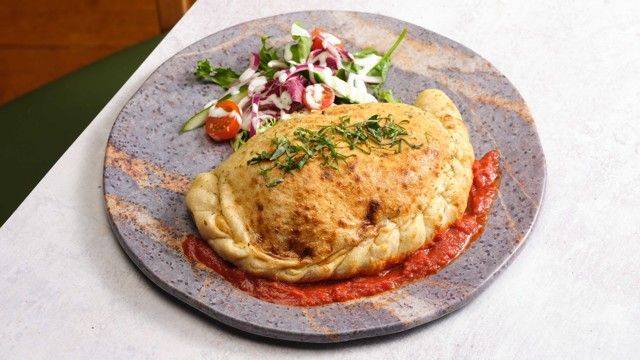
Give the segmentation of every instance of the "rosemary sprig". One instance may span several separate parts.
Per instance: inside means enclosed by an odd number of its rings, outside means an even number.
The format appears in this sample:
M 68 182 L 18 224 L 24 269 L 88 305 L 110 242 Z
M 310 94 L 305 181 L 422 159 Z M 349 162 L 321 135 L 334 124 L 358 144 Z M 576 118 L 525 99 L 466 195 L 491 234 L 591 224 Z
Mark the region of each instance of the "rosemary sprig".
M 391 151 L 396 154 L 401 152 L 403 143 L 414 149 L 420 148 L 423 144 L 414 144 L 407 141 L 405 137 L 409 132 L 402 126 L 407 120 L 395 122 L 390 115 L 384 117 L 374 115 L 364 121 L 351 123 L 349 116 L 340 117 L 340 122 L 320 127 L 317 131 L 301 127 L 294 130 L 292 139 L 281 136 L 277 136 L 272 139 L 272 149 L 255 154 L 248 162 L 249 165 L 269 163 L 269 166 L 260 168 L 260 173 L 265 179 L 267 187 L 274 187 L 283 182 L 283 177 L 273 179 L 270 175 L 273 169 L 278 169 L 283 175 L 300 169 L 313 158 L 320 158 L 323 166 L 338 170 L 339 164 L 352 155 L 342 154 L 341 149 L 357 150 L 369 155 L 374 151 Z

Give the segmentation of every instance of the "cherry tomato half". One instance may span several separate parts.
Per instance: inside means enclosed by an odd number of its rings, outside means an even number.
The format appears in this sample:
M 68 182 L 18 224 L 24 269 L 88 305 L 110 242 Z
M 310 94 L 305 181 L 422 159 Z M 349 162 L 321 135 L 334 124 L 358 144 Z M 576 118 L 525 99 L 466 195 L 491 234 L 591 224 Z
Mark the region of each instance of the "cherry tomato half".
M 240 130 L 240 124 L 237 118 L 240 113 L 238 106 L 231 100 L 223 100 L 215 105 L 215 108 L 220 109 L 217 112 L 221 113 L 221 116 L 209 116 L 206 120 L 204 128 L 207 134 L 215 141 L 224 141 L 233 139 Z M 216 109 L 212 112 L 215 113 Z
M 320 28 L 314 28 L 311 33 L 312 39 L 312 45 L 311 49 L 314 50 L 319 49 L 323 49 L 322 39 L 321 34 L 324 30 Z
M 315 28 L 311 31 L 312 43 L 311 50 L 322 49 L 324 49 L 323 42 L 324 38 L 322 34 L 327 32 L 324 29 L 320 28 Z M 336 48 L 344 48 L 344 46 L 341 42 L 340 44 L 335 45 Z
M 324 84 L 314 84 L 306 87 L 305 92 L 303 98 L 303 103 L 307 109 L 314 110 L 321 110 L 327 108 L 333 104 L 335 97 L 335 93 L 331 88 Z
M 237 112 L 239 115 L 240 111 L 239 108 L 236 103 L 232 100 L 228 99 L 221 101 L 216 104 L 215 107 L 221 108 L 228 112 Z

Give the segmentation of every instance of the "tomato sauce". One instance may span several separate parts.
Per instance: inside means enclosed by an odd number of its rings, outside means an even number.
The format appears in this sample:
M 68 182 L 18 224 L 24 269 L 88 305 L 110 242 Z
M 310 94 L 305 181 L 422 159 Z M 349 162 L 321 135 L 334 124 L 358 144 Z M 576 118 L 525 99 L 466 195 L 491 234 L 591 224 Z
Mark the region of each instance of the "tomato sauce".
M 260 278 L 246 273 L 221 258 L 201 239 L 192 235 L 187 237 L 182 245 L 185 256 L 192 261 L 200 263 L 216 272 L 236 287 L 260 299 L 270 302 L 298 306 L 314 306 L 350 300 L 373 295 L 400 287 L 411 282 L 437 272 L 458 257 L 470 243 L 482 234 L 489 214 L 491 205 L 497 193 L 500 179 L 499 154 L 497 150 L 491 150 L 482 159 L 474 161 L 473 170 L 473 182 L 466 211 L 459 219 L 448 228 L 438 233 L 432 242 L 412 254 L 400 264 L 374 275 L 364 275 L 344 280 L 302 284 L 294 284 Z

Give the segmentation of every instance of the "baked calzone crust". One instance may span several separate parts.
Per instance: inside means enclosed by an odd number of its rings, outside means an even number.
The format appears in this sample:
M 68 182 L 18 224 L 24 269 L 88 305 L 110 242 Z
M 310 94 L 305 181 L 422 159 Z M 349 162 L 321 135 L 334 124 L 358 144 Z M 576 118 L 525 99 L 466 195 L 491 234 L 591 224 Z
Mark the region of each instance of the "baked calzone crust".
M 304 282 L 351 277 L 360 274 L 376 272 L 402 260 L 408 255 L 432 240 L 439 229 L 446 228 L 464 212 L 472 180 L 472 165 L 474 157 L 467 130 L 455 105 L 442 91 L 432 89 L 421 92 L 415 105 L 378 103 L 334 106 L 322 112 L 295 115 L 289 121 L 281 121 L 265 132 L 255 136 L 212 171 L 197 176 L 186 196 L 186 202 L 201 235 L 220 256 L 244 270 L 259 276 L 291 282 Z M 406 142 L 420 146 L 404 146 L 400 152 L 379 151 L 341 150 L 348 157 L 335 169 L 326 166 L 318 159 L 312 159 L 299 169 L 282 175 L 282 182 L 272 187 L 265 186 L 268 180 L 260 171 L 261 165 L 248 163 L 256 154 L 273 148 L 272 139 L 291 136 L 297 128 L 314 129 L 349 118 L 352 122 L 363 121 L 375 115 L 389 117 L 402 124 L 407 131 Z

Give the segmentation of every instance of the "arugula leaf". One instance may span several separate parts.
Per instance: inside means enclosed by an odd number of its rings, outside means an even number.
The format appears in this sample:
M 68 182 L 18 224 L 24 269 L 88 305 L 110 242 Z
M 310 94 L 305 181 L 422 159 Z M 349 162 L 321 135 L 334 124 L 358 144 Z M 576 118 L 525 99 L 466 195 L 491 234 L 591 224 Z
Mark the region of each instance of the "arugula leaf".
M 382 102 L 391 103 L 395 103 L 399 102 L 394 96 L 392 91 L 387 89 L 383 89 L 381 84 L 377 84 L 371 88 L 374 96 L 380 101 Z
M 391 57 L 394 52 L 407 35 L 407 28 L 402 31 L 394 43 L 382 56 L 378 63 L 368 72 L 368 75 L 373 76 L 378 76 L 381 78 L 382 82 L 371 87 L 373 94 L 379 101 L 386 102 L 398 102 L 394 97 L 391 90 L 386 90 L 382 88 L 391 64 Z M 374 53 L 367 49 L 362 50 L 370 51 L 366 53 L 368 54 Z
M 363 58 L 371 54 L 380 55 L 377 50 L 371 47 L 367 47 L 353 54 L 355 58 Z
M 391 64 L 390 59 L 386 59 L 388 60 L 382 60 L 375 66 L 369 71 L 368 75 L 381 77 L 383 84 L 386 80 L 386 77 Z
M 273 47 L 268 45 L 269 36 L 261 36 L 261 42 L 262 44 L 259 53 L 260 58 L 259 71 L 263 73 L 268 79 L 272 79 L 274 74 L 277 70 L 268 66 L 268 63 L 273 60 L 277 60 L 282 61 L 278 54 L 278 50 Z
M 212 82 L 226 89 L 227 89 L 239 78 L 238 74 L 229 68 L 218 67 L 218 68 L 213 67 L 207 59 L 203 59 L 198 61 L 194 74 L 199 80 L 207 82 Z
M 384 54 L 377 64 L 369 71 L 368 75 L 374 76 L 378 76 L 382 77 L 383 83 L 386 78 L 386 75 L 390 66 L 390 62 L 391 56 L 396 49 L 406 36 L 408 31 L 405 27 L 394 43 Z
M 359 70 L 363 68 L 362 67 L 354 62 L 352 61 L 348 61 L 350 62 L 344 62 L 341 69 L 338 70 L 338 72 L 343 71 L 347 71 L 351 73 L 358 73 Z M 342 80 L 346 80 L 346 75 L 345 78 Z

